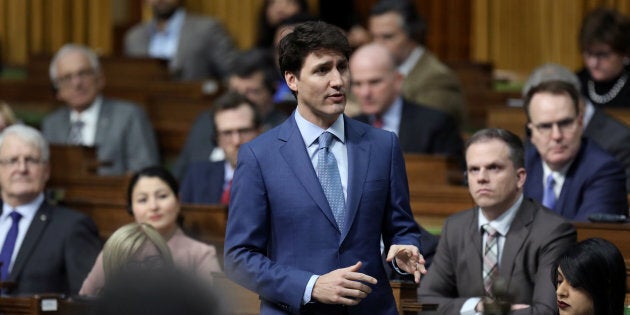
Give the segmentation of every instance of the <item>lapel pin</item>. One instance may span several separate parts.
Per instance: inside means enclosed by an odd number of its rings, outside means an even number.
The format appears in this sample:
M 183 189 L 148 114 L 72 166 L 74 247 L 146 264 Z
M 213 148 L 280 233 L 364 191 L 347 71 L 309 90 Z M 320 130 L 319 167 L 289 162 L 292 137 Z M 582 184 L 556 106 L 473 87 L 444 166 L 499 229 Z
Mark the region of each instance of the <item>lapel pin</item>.
M 47 220 L 47 216 L 45 214 L 41 214 L 40 216 L 40 220 L 45 222 Z

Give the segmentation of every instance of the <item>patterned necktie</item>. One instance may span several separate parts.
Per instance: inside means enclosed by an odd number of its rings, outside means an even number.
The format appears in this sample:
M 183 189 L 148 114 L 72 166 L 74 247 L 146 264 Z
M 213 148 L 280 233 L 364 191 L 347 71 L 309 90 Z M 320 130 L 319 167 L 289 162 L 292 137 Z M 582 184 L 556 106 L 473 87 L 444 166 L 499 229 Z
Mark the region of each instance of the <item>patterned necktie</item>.
M 329 149 L 333 139 L 333 135 L 329 132 L 324 132 L 319 136 L 318 143 L 318 160 L 317 173 L 319 180 L 332 211 L 340 231 L 343 231 L 345 216 L 345 200 L 338 167 L 337 162 L 333 154 Z
M 485 291 L 488 296 L 492 296 L 492 286 L 495 279 L 498 274 L 498 241 L 497 239 L 499 235 L 497 231 L 488 224 L 484 224 L 482 227 L 485 231 L 487 235 L 485 248 L 484 253 L 483 262 L 484 260 L 483 269 L 483 278 Z
M 546 180 L 546 184 L 544 192 L 543 201 L 543 205 L 550 209 L 554 210 L 556 203 L 556 198 L 554 190 L 555 185 L 555 181 L 552 175 L 553 174 L 549 174 Z
M 1 278 L 4 282 L 8 277 L 9 272 L 9 268 L 15 245 L 18 233 L 18 228 L 19 222 L 21 218 L 21 214 L 16 211 L 12 211 L 9 215 L 12 220 L 12 224 L 6 235 L 6 237 L 1 251 L 0 252 L 0 262 L 2 262 L 1 273 Z
M 69 136 L 68 140 L 68 144 L 73 145 L 81 145 L 83 142 L 82 130 L 85 124 L 84 122 L 80 120 L 75 120 L 77 121 L 72 122 Z

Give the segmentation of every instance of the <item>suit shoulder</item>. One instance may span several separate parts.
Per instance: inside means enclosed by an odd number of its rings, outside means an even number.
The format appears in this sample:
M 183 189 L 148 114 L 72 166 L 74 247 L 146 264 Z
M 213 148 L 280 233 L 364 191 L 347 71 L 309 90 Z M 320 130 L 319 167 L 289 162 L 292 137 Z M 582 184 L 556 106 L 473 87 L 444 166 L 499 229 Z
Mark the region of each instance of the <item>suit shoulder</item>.
M 149 23 L 143 22 L 145 23 L 139 23 L 131 27 L 125 34 L 125 39 L 128 40 L 136 40 L 138 37 L 145 36 L 144 34 L 148 32 L 149 27 Z
M 465 224 L 467 224 L 471 222 L 471 220 L 474 220 L 474 216 L 476 212 L 475 209 L 477 208 L 471 208 L 456 213 L 449 216 L 446 218 L 444 226 L 450 225 L 454 225 L 458 227 L 459 228 Z
M 83 213 L 73 209 L 66 207 L 57 205 L 53 205 L 47 204 L 46 206 L 54 219 L 53 222 L 59 221 L 63 224 L 67 224 L 69 223 L 73 224 L 84 220 L 88 220 L 89 222 L 93 222 L 91 218 L 87 215 Z
M 210 171 L 215 171 L 224 167 L 225 163 L 224 161 L 199 161 L 192 163 L 189 168 L 189 173 L 204 173 Z
M 425 118 L 426 121 L 437 121 L 441 123 L 445 121 L 454 121 L 452 116 L 441 110 L 435 109 L 421 103 L 416 102 L 408 99 L 403 99 L 406 104 L 406 109 L 411 115 Z

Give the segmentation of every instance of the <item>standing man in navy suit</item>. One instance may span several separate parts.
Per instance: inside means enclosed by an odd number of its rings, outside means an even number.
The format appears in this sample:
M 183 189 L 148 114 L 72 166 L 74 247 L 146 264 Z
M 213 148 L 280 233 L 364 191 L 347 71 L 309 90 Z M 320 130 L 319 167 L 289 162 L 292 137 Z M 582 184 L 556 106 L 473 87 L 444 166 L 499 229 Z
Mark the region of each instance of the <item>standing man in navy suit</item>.
M 288 85 L 296 96 L 298 105 L 293 115 L 282 124 L 241 147 L 234 177 L 225 246 L 225 271 L 230 278 L 261 295 L 261 314 L 397 314 L 395 302 L 381 259 L 381 238 L 388 252 L 387 259 L 402 272 L 413 274 L 417 283 L 425 271 L 423 257 L 419 254 L 420 232 L 409 207 L 409 195 L 403 157 L 395 134 L 377 129 L 343 116 L 349 80 L 348 60 L 350 48 L 346 38 L 339 29 L 323 22 L 307 22 L 297 27 L 280 42 L 279 66 Z M 331 183 L 320 184 L 327 175 Z
M 570 220 L 587 221 L 591 214 L 602 213 L 628 215 L 628 205 L 625 184 L 625 173 L 620 163 L 612 156 L 590 140 L 582 137 L 583 128 L 582 114 L 579 109 L 579 93 L 572 84 L 562 81 L 546 81 L 532 87 L 526 95 L 524 104 L 528 119 L 528 127 L 531 131 L 531 141 L 534 146 L 527 149 L 526 157 L 527 180 L 524 187 L 524 194 Z

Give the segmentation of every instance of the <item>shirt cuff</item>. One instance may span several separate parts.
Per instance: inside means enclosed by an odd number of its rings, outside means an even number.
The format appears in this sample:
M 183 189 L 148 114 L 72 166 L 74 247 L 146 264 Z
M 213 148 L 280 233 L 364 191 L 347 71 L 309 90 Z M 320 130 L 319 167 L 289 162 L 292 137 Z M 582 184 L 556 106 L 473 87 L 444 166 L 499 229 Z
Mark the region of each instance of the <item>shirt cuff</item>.
M 476 312 L 475 309 L 476 305 L 481 301 L 481 298 L 476 297 L 478 298 L 471 298 L 467 299 L 465 303 L 463 304 L 461 309 L 460 312 L 461 315 L 480 315 L 481 313 Z
M 303 299 L 302 301 L 304 305 L 310 302 L 312 298 L 312 291 L 314 287 L 316 281 L 319 277 L 319 275 L 312 275 L 308 282 L 304 292 Z

